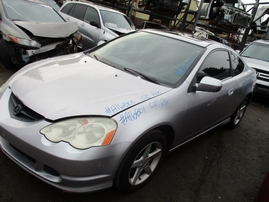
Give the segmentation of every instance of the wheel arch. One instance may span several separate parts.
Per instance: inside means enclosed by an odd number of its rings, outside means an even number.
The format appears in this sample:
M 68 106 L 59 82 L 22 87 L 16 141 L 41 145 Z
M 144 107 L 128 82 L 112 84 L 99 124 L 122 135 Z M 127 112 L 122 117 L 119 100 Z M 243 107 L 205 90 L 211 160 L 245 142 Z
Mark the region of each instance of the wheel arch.
M 171 126 L 167 125 L 161 125 L 163 126 L 159 126 L 153 129 L 152 130 L 156 129 L 161 131 L 164 134 L 167 141 L 167 144 L 166 153 L 169 151 L 173 143 L 175 135 L 174 129 Z
M 140 135 L 130 144 L 128 148 L 124 153 L 121 158 L 118 165 L 117 166 L 116 172 L 114 174 L 113 178 L 115 178 L 116 173 L 117 173 L 120 166 L 123 161 L 128 154 L 133 145 L 137 143 L 143 136 L 152 131 L 157 130 L 161 131 L 164 135 L 166 140 L 166 153 L 163 155 L 166 155 L 170 149 L 173 143 L 175 135 L 174 129 L 170 125 L 166 124 L 162 124 L 164 125 L 159 125 L 152 128 L 151 128 Z

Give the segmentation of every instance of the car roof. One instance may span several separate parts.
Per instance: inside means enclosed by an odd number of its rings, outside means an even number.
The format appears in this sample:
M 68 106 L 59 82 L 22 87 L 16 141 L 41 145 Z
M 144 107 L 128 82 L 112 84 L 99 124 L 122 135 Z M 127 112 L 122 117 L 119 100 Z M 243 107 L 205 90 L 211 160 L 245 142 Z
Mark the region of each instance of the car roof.
M 71 3 L 78 4 L 91 5 L 91 6 L 96 8 L 96 9 L 109 11 L 125 15 L 125 14 L 113 8 L 107 7 L 102 5 L 96 4 L 92 2 L 88 1 L 66 1 L 66 3 L 64 4 Z
M 185 41 L 202 47 L 207 47 L 211 45 L 216 45 L 220 47 L 230 48 L 230 47 L 226 45 L 216 41 L 210 39 L 204 38 L 193 37 L 191 34 L 187 33 L 178 32 L 172 31 L 161 30 L 151 29 L 143 29 L 139 31 L 154 33 L 152 34 L 158 34 L 172 38 Z

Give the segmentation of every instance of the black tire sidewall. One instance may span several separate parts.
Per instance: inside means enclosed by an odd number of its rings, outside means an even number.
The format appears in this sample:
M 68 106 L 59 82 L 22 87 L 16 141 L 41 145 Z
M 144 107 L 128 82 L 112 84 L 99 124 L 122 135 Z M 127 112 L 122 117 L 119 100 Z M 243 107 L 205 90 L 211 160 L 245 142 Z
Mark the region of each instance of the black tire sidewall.
M 229 124 L 229 126 L 232 130 L 233 129 L 239 125 L 242 119 L 243 118 L 249 103 L 248 98 L 245 98 L 237 108 L 233 115 L 232 114 L 231 120 Z M 235 123 L 235 119 L 237 115 L 238 111 L 243 105 L 246 105 L 246 107 L 244 111 L 244 113 L 242 117 L 236 125 Z
M 138 140 L 130 149 L 125 156 L 116 174 L 114 181 L 114 186 L 115 186 L 121 191 L 126 193 L 135 191 L 142 187 L 146 183 L 147 183 L 154 173 L 158 167 L 159 164 L 163 158 L 166 152 L 166 139 L 164 135 L 161 131 L 157 130 L 153 130 Z M 162 155 L 160 160 L 157 166 L 151 175 L 145 181 L 138 185 L 134 185 L 130 184 L 129 179 L 129 172 L 132 164 L 137 156 L 148 144 L 152 143 L 155 142 L 159 142 L 162 146 Z

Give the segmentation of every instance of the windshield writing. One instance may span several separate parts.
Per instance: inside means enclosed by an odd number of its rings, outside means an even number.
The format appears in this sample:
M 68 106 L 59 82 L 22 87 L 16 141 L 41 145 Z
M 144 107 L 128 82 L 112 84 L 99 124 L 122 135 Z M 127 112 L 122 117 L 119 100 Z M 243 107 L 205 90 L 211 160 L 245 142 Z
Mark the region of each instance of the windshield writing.
M 127 68 L 135 71 L 149 78 L 155 79 L 158 82 L 173 86 L 175 84 L 184 76 L 203 49 L 204 48 L 189 43 L 171 38 L 144 32 L 138 32 L 124 37 L 114 41 L 112 41 L 105 46 L 95 51 L 94 54 L 98 56 L 98 59 L 105 61 L 105 63 L 117 68 L 124 70 Z

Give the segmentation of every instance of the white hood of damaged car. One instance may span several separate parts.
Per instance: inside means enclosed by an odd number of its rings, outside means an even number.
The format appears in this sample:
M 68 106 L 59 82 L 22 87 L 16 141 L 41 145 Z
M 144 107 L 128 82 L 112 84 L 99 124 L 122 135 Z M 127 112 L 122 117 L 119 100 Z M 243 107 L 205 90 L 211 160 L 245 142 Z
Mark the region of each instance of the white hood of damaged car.
M 27 30 L 33 34 L 34 36 L 50 38 L 60 38 L 67 37 L 74 33 L 78 30 L 78 27 L 76 23 L 70 22 L 39 22 L 19 21 L 15 21 L 14 23 L 18 26 Z
M 112 116 L 129 107 L 137 104 L 171 90 L 171 88 L 166 87 L 155 84 L 102 63 L 85 55 L 83 52 L 76 54 L 63 56 L 34 63 L 27 66 L 15 74 L 13 78 L 9 84 L 13 93 L 29 108 L 50 120 L 54 120 L 66 117 L 85 115 L 97 115 Z

